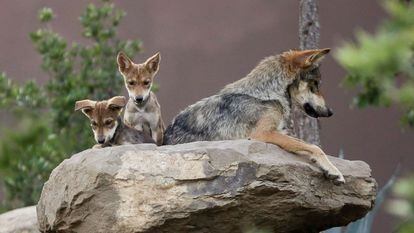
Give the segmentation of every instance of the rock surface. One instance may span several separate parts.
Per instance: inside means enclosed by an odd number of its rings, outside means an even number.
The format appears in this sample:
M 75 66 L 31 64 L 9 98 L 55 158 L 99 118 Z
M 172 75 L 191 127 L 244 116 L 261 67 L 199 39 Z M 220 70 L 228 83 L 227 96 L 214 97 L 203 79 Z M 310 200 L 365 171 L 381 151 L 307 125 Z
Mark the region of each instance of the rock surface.
M 335 186 L 323 176 L 322 172 L 299 156 L 290 154 L 273 145 L 255 141 L 238 140 L 234 141 L 198 142 L 173 146 L 156 147 L 148 144 L 86 150 L 62 162 L 53 172 L 44 187 L 37 209 L 39 225 L 42 232 L 75 232 L 79 233 L 102 232 L 186 232 L 209 233 L 244 232 L 250 229 L 266 229 L 270 232 L 317 232 L 331 227 L 345 225 L 363 216 L 373 207 L 376 191 L 376 181 L 371 177 L 369 165 L 361 161 L 349 161 L 331 157 L 332 161 L 345 176 L 346 184 L 339 186 Z
M 4 213 L 0 215 L 0 233 L 39 233 L 37 222 L 36 209 L 36 205 L 28 207 L 17 209 Z

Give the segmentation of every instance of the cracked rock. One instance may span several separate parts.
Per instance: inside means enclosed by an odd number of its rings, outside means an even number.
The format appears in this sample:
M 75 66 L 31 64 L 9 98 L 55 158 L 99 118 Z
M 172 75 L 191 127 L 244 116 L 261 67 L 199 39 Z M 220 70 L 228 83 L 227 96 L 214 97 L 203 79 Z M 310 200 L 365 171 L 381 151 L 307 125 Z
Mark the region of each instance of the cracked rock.
M 43 190 L 37 209 L 39 227 L 41 232 L 75 232 L 79 233 L 102 232 L 152 232 L 156 233 L 185 232 L 204 233 L 245 232 L 251 229 L 262 229 L 271 232 L 318 232 L 332 227 L 345 225 L 362 217 L 372 208 L 376 193 L 376 183 L 367 164 L 361 161 L 351 161 L 330 157 L 331 160 L 345 176 L 346 184 L 337 187 L 326 179 L 321 171 L 300 156 L 293 155 L 273 145 L 255 141 L 243 140 L 230 141 L 200 142 L 171 146 L 157 147 L 149 144 L 121 146 L 101 149 L 90 149 L 75 155 L 61 163 L 52 173 Z

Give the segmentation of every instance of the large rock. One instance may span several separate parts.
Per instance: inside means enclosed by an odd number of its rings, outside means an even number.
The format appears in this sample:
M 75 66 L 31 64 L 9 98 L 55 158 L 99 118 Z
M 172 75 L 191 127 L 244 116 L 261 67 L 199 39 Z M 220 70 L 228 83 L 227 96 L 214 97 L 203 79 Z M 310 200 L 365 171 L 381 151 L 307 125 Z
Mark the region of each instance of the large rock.
M 346 178 L 346 185 L 336 186 L 326 179 L 320 170 L 298 156 L 287 153 L 276 146 L 255 141 L 239 140 L 237 141 L 199 142 L 173 146 L 156 147 L 152 145 L 135 145 L 87 150 L 67 159 L 54 170 L 44 187 L 37 209 L 39 225 L 42 232 L 76 232 L 80 233 L 101 232 L 186 232 L 209 233 L 243 232 L 251 228 L 266 229 L 276 232 L 316 232 L 335 226 L 341 226 L 362 217 L 373 207 L 376 191 L 376 183 L 367 164 L 360 161 L 349 161 L 336 158 L 330 158 Z
M 17 209 L 4 213 L 0 215 L 0 233 L 39 233 L 37 221 L 36 210 L 36 205 L 28 207 Z

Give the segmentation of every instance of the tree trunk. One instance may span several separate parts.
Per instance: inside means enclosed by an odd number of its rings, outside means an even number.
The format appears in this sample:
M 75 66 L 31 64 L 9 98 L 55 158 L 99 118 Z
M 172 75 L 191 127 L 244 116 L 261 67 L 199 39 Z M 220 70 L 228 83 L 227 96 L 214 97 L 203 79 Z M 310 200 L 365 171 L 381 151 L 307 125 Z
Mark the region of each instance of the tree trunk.
M 318 48 L 319 40 L 319 28 L 317 0 L 300 0 L 299 13 L 299 29 L 300 49 L 311 49 Z M 316 145 L 320 145 L 320 137 L 319 133 L 320 129 L 320 125 L 318 119 L 309 117 L 304 114 L 302 110 L 293 105 L 292 113 L 293 123 L 293 127 L 294 135 L 299 138 L 305 141 Z

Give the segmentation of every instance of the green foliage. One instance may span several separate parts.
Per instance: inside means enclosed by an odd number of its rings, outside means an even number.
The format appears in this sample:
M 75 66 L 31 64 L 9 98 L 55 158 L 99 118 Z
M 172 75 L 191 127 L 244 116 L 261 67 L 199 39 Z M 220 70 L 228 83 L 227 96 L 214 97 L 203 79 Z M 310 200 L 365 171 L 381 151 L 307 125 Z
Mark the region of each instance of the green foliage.
M 381 24 L 376 33 L 372 35 L 363 31 L 356 32 L 356 43 L 347 43 L 337 52 L 336 57 L 348 73 L 344 83 L 349 87 L 357 89 L 358 93 L 354 100 L 354 104 L 359 107 L 376 106 L 386 107 L 392 105 L 398 105 L 403 111 L 402 122 L 406 125 L 414 127 L 414 5 L 412 1 L 388 0 L 384 2 L 384 7 L 390 16 L 390 18 Z M 399 231 L 405 233 L 414 232 L 414 194 L 413 183 L 414 179 L 409 179 L 398 182 L 394 187 L 405 200 L 393 201 L 390 210 L 397 215 L 404 217 L 406 220 L 402 225 Z M 348 228 L 353 232 L 369 232 L 372 224 L 371 212 L 365 218 L 358 221 Z M 376 206 L 379 206 L 383 199 L 384 192 L 380 191 L 377 197 Z
M 39 12 L 39 20 L 42 22 L 47 22 L 53 19 L 54 17 L 53 12 L 51 8 L 46 8 L 46 7 L 42 9 Z
M 414 233 L 414 185 L 413 187 L 414 181 L 414 177 L 407 177 L 409 178 L 402 179 L 397 182 L 394 188 L 394 195 L 397 197 L 391 201 L 388 208 L 391 213 L 403 219 L 402 224 L 398 228 L 398 232 L 403 233 Z
M 0 75 L 0 108 L 8 111 L 19 123 L 18 130 L 6 130 L 0 143 L 0 176 L 5 186 L 7 198 L 0 209 L 7 209 L 36 204 L 43 184 L 54 167 L 69 155 L 90 147 L 93 143 L 93 138 L 87 121 L 82 114 L 74 113 L 74 105 L 77 100 L 84 99 L 105 99 L 121 93 L 123 82 L 117 68 L 116 55 L 121 50 L 131 57 L 140 50 L 140 42 L 136 40 L 120 40 L 117 35 L 117 27 L 124 16 L 126 12 L 116 8 L 108 0 L 103 0 L 99 5 L 89 4 L 81 16 L 82 34 L 89 41 L 87 45 L 75 43 L 69 44 L 66 39 L 53 31 L 49 22 L 54 19 L 53 11 L 49 8 L 44 8 L 39 11 L 39 21 L 43 23 L 43 27 L 31 33 L 30 37 L 36 49 L 42 58 L 42 68 L 50 77 L 44 85 L 38 85 L 33 80 L 21 85 L 14 83 L 3 74 Z M 5 124 L 1 128 L 8 128 Z
M 407 4 L 403 1 L 391 0 L 387 0 L 384 5 L 386 10 L 390 14 L 390 19 L 382 23 L 374 35 L 362 31 L 356 32 L 356 43 L 346 43 L 336 54 L 336 58 L 349 73 L 344 82 L 348 87 L 357 89 L 358 93 L 353 103 L 359 107 L 376 106 L 381 106 L 386 107 L 395 104 L 401 107 L 404 112 L 402 119 L 404 123 L 414 127 L 414 5 Z
M 7 137 L 2 144 L 0 162 L 0 168 L 5 180 L 3 180 L 7 193 L 5 208 L 12 208 L 19 205 L 33 205 L 33 200 L 37 200 L 40 194 L 43 183 L 48 177 L 50 172 L 61 159 L 64 155 L 60 154 L 65 150 L 61 147 L 65 144 L 59 142 L 57 135 L 50 132 L 50 128 L 44 123 L 27 122 L 26 124 L 30 124 L 32 128 L 28 132 L 24 134 L 13 132 L 9 132 Z
M 31 81 L 28 82 L 23 85 L 19 86 L 12 83 L 11 80 L 7 79 L 6 75 L 3 72 L 0 76 L 0 108 L 6 108 L 16 110 L 21 110 L 26 109 L 27 112 L 38 112 L 35 110 L 41 109 L 45 104 L 45 99 L 41 90 L 35 82 Z

